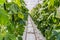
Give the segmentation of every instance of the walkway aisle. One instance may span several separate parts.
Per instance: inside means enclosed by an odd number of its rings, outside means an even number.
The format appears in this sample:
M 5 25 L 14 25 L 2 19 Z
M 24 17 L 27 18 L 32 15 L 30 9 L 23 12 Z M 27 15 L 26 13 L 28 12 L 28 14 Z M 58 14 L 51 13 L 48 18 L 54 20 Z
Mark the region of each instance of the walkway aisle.
M 41 33 L 42 32 L 38 31 L 37 27 L 32 20 L 30 16 L 28 16 L 28 22 L 26 28 L 25 26 L 25 31 L 23 36 L 23 40 L 45 40 L 45 39 Z

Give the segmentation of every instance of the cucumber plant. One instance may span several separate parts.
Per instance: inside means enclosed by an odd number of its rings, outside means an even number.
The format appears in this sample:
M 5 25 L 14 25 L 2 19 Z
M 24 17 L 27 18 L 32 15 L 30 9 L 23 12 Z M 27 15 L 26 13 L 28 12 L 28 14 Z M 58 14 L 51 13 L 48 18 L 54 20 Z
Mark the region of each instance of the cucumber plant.
M 58 12 L 57 13 L 57 8 L 59 8 L 60 6 L 60 0 L 44 0 L 42 4 L 35 5 L 37 6 L 35 7 L 31 10 L 31 16 L 37 26 L 37 27 L 42 33 L 46 38 L 46 40 L 60 40 L 60 18 L 58 17 L 56 17 Z
M 6 0 L 1 0 L 0 3 L 0 40 L 23 40 L 22 37 L 25 27 L 24 27 L 26 24 L 27 19 L 28 15 L 28 10 L 25 6 L 24 0 L 20 1 L 22 0 L 11 0 L 11 2 L 9 2 Z

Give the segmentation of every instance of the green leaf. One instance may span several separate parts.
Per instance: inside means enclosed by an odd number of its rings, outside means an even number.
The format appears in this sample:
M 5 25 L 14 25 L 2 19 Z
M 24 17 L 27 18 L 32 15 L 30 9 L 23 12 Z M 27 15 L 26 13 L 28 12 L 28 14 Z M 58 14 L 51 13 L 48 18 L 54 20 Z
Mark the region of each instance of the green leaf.
M 4 39 L 3 38 L 1 34 L 0 35 L 0 40 Z
M 22 40 L 22 37 L 20 36 L 19 35 L 18 40 Z
M 0 8 L 0 24 L 2 24 L 6 25 L 8 23 L 9 19 L 7 12 L 3 9 Z
M 0 4 L 2 4 L 7 0 L 0 0 Z
M 20 8 L 21 6 L 20 0 L 14 0 L 15 4 L 16 3 Z
M 54 0 L 49 0 L 48 5 L 48 9 L 49 9 L 54 6 Z
M 57 40 L 60 40 L 60 34 L 57 35 Z
M 9 37 L 11 40 L 16 40 L 16 38 L 14 34 L 10 34 Z
M 24 14 L 22 13 L 18 13 L 18 17 L 22 19 L 24 19 Z

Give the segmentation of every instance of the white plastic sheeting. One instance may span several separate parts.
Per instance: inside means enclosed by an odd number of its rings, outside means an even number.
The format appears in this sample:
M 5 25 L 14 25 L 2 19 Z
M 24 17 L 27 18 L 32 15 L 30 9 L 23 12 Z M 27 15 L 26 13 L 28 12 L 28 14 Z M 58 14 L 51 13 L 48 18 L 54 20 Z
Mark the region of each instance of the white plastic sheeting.
M 40 4 L 44 1 L 42 0 L 24 0 L 26 4 L 26 6 L 30 11 L 34 6 L 35 8 L 36 4 L 40 3 Z

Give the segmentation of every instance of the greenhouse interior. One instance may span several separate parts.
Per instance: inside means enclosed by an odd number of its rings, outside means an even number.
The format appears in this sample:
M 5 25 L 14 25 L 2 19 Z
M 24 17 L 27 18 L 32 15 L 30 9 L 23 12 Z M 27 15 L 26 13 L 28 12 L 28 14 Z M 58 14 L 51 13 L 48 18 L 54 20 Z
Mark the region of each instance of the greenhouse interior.
M 60 11 L 60 0 L 0 0 L 0 40 L 60 40 L 60 13 L 59 15 Z

